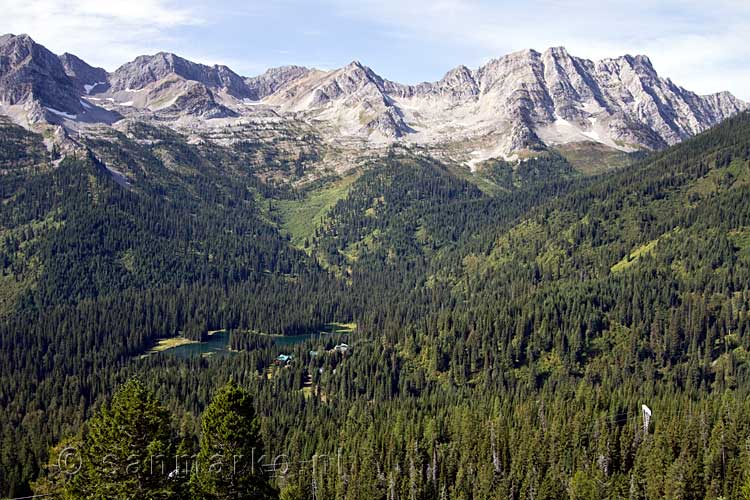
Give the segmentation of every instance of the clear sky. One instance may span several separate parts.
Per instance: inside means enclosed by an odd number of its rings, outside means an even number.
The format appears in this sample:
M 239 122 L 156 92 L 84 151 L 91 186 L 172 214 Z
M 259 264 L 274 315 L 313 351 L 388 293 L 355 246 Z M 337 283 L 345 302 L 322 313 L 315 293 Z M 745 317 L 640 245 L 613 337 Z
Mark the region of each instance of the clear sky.
M 214 0 L 209 2 L 160 0 L 0 0 L 0 32 L 26 33 L 55 52 L 72 52 L 93 64 L 111 70 L 141 54 L 167 50 L 202 63 L 225 63 L 239 73 L 250 77 L 272 66 L 295 64 L 331 69 L 356 59 L 372 67 L 380 76 L 405 83 L 436 80 L 458 63 L 474 68 L 488 60 L 519 49 L 565 45 L 573 55 L 594 59 L 627 54 L 647 54 L 658 72 L 682 86 L 700 93 L 728 90 L 750 101 L 750 0 L 739 0 L 519 1 L 445 0 Z

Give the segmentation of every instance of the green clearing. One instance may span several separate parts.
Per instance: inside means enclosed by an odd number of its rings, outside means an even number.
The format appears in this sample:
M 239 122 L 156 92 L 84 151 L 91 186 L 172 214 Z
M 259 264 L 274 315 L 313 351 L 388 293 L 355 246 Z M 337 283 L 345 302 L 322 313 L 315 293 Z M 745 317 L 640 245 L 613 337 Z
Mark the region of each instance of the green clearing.
M 578 142 L 558 146 L 556 149 L 576 170 L 583 174 L 588 176 L 595 175 L 627 166 L 632 161 L 629 155 L 622 151 L 607 146 L 603 144 L 591 142 Z
M 184 337 L 174 337 L 170 338 L 166 338 L 158 340 L 157 344 L 152 348 L 144 355 L 147 355 L 161 352 L 181 346 L 191 344 L 196 344 L 200 343 L 199 341 L 188 339 Z
M 655 239 L 640 246 L 631 251 L 631 252 L 617 263 L 611 267 L 611 272 L 614 273 L 622 272 L 632 266 L 637 260 L 643 256 L 651 254 L 655 248 L 659 240 L 660 239 Z
M 346 196 L 350 187 L 358 177 L 358 173 L 340 178 L 318 189 L 309 191 L 302 199 L 294 200 L 280 200 L 276 204 L 281 220 L 281 229 L 291 236 L 293 245 L 298 248 L 303 248 L 305 239 L 311 238 L 329 210 L 340 200 Z
M 326 333 L 343 334 L 347 334 L 355 332 L 357 328 L 357 324 L 353 322 L 347 323 L 333 322 L 326 325 Z
M 35 284 L 29 280 L 19 281 L 17 279 L 14 275 L 7 274 L 3 275 L 0 275 L 0 316 L 10 314 L 14 309 L 16 303 L 21 294 L 26 290 L 32 287 Z
M 316 332 L 311 332 L 300 335 L 285 335 L 252 330 L 245 333 L 278 339 L 296 340 L 302 338 L 307 339 L 312 335 L 320 334 L 327 335 L 335 334 L 334 335 L 350 334 L 356 332 L 357 327 L 357 323 L 348 323 L 332 322 L 325 325 L 324 329 Z
M 731 164 L 726 167 L 711 170 L 706 176 L 696 181 L 691 188 L 687 191 L 688 196 L 695 194 L 705 197 L 726 189 L 735 189 L 750 184 L 750 170 L 747 162 L 736 158 Z

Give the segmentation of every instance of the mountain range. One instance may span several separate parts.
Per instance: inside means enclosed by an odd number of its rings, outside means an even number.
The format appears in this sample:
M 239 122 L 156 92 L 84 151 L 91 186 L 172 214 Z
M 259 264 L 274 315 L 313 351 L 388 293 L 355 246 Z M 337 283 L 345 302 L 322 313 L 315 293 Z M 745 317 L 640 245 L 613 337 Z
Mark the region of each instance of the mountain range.
M 243 77 L 226 66 L 198 64 L 167 52 L 140 56 L 111 72 L 96 68 L 72 54 L 55 55 L 27 35 L 0 36 L 0 112 L 30 128 L 47 123 L 61 125 L 67 131 L 87 134 L 101 125 L 136 120 L 157 121 L 182 131 L 214 132 L 236 125 L 255 134 L 270 123 L 287 130 L 300 129 L 328 144 L 353 143 L 359 150 L 377 149 L 395 142 L 420 146 L 473 167 L 490 158 L 517 159 L 549 146 L 580 143 L 616 151 L 654 150 L 670 146 L 715 125 L 749 105 L 727 92 L 699 96 L 658 75 L 647 56 L 624 56 L 596 61 L 571 56 L 562 46 L 543 51 L 525 50 L 494 59 L 473 70 L 462 65 L 449 71 L 440 81 L 409 85 L 389 81 L 358 61 L 330 71 L 295 66 L 275 67 L 256 77 Z

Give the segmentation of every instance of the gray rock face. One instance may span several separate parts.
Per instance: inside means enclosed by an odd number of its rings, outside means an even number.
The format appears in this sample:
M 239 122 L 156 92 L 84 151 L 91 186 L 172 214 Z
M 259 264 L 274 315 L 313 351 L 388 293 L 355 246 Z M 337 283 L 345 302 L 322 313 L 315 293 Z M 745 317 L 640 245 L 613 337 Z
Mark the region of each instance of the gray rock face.
M 235 112 L 217 102 L 213 93 L 206 85 L 197 82 L 191 81 L 187 83 L 187 88 L 177 97 L 172 105 L 160 111 L 159 115 L 180 115 L 185 114 L 206 119 L 233 117 L 238 115 Z
M 308 68 L 297 66 L 281 66 L 283 67 L 272 68 L 260 75 L 246 79 L 245 82 L 252 93 L 252 99 L 259 100 L 264 98 L 274 93 L 281 88 L 292 83 L 292 82 L 308 75 L 312 71 Z
M 74 115 L 83 110 L 78 97 L 79 93 L 76 86 L 67 75 L 63 66 L 57 56 L 42 46 L 36 43 L 27 35 L 5 35 L 0 37 L 0 102 L 9 105 L 25 104 L 32 112 L 32 122 L 42 118 L 42 114 L 47 113 L 41 108 L 51 108 L 60 112 Z
M 442 116 L 433 115 L 432 126 L 439 127 L 443 121 L 462 121 L 467 130 L 496 132 L 507 136 L 506 154 L 527 147 L 535 142 L 569 142 L 589 139 L 624 148 L 646 147 L 659 148 L 673 144 L 713 126 L 749 106 L 727 92 L 705 96 L 699 96 L 659 77 L 647 56 L 625 56 L 596 62 L 571 56 L 562 46 L 541 53 L 531 50 L 521 51 L 491 61 L 474 71 L 461 66 L 451 71 L 440 81 L 412 86 L 390 85 L 389 90 L 405 108 L 417 108 L 422 116 L 430 113 L 430 107 L 441 109 Z
M 386 80 L 358 61 L 328 72 L 296 66 L 277 67 L 251 78 L 241 77 L 226 66 L 197 64 L 170 53 L 140 56 L 109 74 L 68 53 L 58 57 L 26 36 L 0 36 L 0 105 L 21 105 L 30 121 L 59 119 L 110 123 L 123 115 L 143 119 L 155 116 L 201 128 L 204 119 L 221 118 L 302 120 L 332 140 L 349 137 L 380 144 L 398 140 L 457 151 L 473 161 L 499 156 L 512 157 L 521 150 L 562 143 L 592 141 L 623 150 L 667 147 L 708 128 L 749 106 L 727 92 L 700 96 L 658 76 L 647 56 L 627 56 L 593 61 L 572 56 L 561 46 L 543 51 L 525 50 L 494 59 L 474 70 L 461 66 L 447 72 L 440 81 L 406 85 Z
M 98 86 L 106 86 L 109 78 L 108 73 L 103 68 L 93 67 L 74 55 L 69 53 L 63 53 L 59 58 L 68 77 L 74 82 L 81 92 L 88 94 Z
M 298 112 L 305 112 L 325 121 L 334 121 L 348 135 L 363 133 L 369 135 L 374 133 L 381 139 L 396 139 L 413 131 L 404 120 L 403 113 L 395 104 L 389 94 L 396 84 L 385 81 L 371 69 L 356 60 L 344 67 L 330 72 L 312 71 L 281 87 L 267 98 L 267 102 L 280 107 L 283 111 Z
M 417 93 L 431 93 L 442 98 L 446 98 L 452 101 L 459 101 L 475 98 L 480 92 L 479 86 L 471 70 L 465 66 L 461 66 L 449 71 L 437 84 L 429 84 L 417 90 Z
M 285 110 L 313 112 L 318 118 L 339 124 L 345 133 L 377 133 L 387 138 L 403 138 L 417 142 L 440 142 L 454 138 L 491 137 L 488 148 L 507 157 L 519 150 L 547 144 L 594 140 L 619 149 L 660 148 L 673 144 L 704 130 L 745 108 L 747 104 L 726 93 L 701 97 L 659 77 L 646 56 L 626 56 L 594 62 L 572 56 L 561 46 L 544 51 L 525 50 L 492 60 L 475 71 L 462 65 L 450 71 L 438 82 L 405 85 L 384 80 L 369 68 L 356 61 L 343 68 L 326 73 L 305 71 L 291 78 L 278 78 L 260 95 Z
M 227 67 L 222 65 L 208 66 L 192 62 L 170 53 L 163 52 L 150 56 L 139 56 L 134 60 L 118 68 L 110 77 L 112 91 L 138 90 L 172 75 L 180 77 L 186 80 L 199 82 L 211 89 L 222 90 L 237 98 L 253 98 L 253 93 L 242 78 Z

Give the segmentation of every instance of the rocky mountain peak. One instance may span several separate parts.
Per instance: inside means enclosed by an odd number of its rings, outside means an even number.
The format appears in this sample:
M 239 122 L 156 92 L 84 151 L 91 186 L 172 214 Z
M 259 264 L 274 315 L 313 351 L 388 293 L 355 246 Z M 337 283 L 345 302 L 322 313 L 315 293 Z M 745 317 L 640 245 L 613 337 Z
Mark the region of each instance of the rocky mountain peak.
M 85 94 L 89 94 L 97 85 L 106 85 L 109 77 L 107 72 L 102 68 L 91 66 L 77 56 L 66 52 L 58 57 L 59 58 L 67 75 Z
M 463 83 L 468 82 L 475 82 L 473 72 L 467 67 L 463 65 L 460 65 L 450 70 L 446 73 L 440 81 L 448 83 L 449 82 Z
M 550 47 L 545 50 L 544 54 L 549 54 L 555 57 L 571 57 L 567 50 L 564 46 L 557 46 L 555 47 Z
M 21 104 L 31 106 L 34 110 L 31 121 L 41 120 L 47 112 L 43 108 L 52 109 L 62 113 L 75 114 L 82 110 L 78 97 L 78 90 L 66 73 L 64 68 L 57 56 L 25 34 L 16 36 L 9 34 L 0 37 L 0 101 L 11 106 Z
M 35 62 L 40 67 L 44 67 L 51 70 L 58 70 L 62 67 L 54 54 L 41 45 L 36 43 L 31 37 L 25 34 L 17 35 L 7 34 L 0 37 L 0 48 L 3 59 L 2 63 L 4 68 L 17 67 L 25 63 Z
M 252 93 L 252 98 L 256 100 L 262 99 L 272 94 L 302 77 L 307 76 L 312 70 L 301 66 L 289 65 L 269 69 L 262 74 L 257 76 L 245 79 L 246 84 Z
M 352 79 L 355 83 L 360 84 L 371 83 L 382 88 L 383 84 L 383 79 L 370 68 L 362 64 L 360 61 L 355 60 L 350 63 L 339 70 L 344 75 Z
M 358 60 L 354 59 L 356 60 L 353 60 L 348 64 L 344 66 L 344 69 L 358 69 L 363 70 L 370 69 L 365 66 Z
M 311 107 L 318 107 L 337 100 L 348 100 L 350 104 L 358 104 L 362 100 L 371 100 L 384 101 L 383 93 L 384 83 L 383 79 L 368 67 L 363 65 L 357 61 L 353 62 L 341 68 L 327 73 L 320 79 L 312 93 L 312 98 L 307 105 Z
M 649 70 L 653 71 L 653 66 L 651 61 L 649 57 L 645 55 L 640 55 L 630 56 L 628 55 L 624 58 L 628 59 L 631 65 L 644 67 L 649 69 Z
M 189 81 L 196 81 L 211 88 L 224 90 L 233 96 L 241 98 L 252 97 L 252 93 L 242 77 L 238 75 L 226 66 L 209 66 L 192 62 L 172 53 L 160 52 L 153 55 L 140 56 L 117 69 L 111 76 L 112 91 L 140 90 L 149 85 L 173 75 Z
M 412 94 L 444 98 L 454 102 L 472 98 L 478 95 L 480 91 L 473 71 L 464 65 L 460 65 L 450 70 L 437 82 L 433 84 L 425 83 L 414 87 Z

